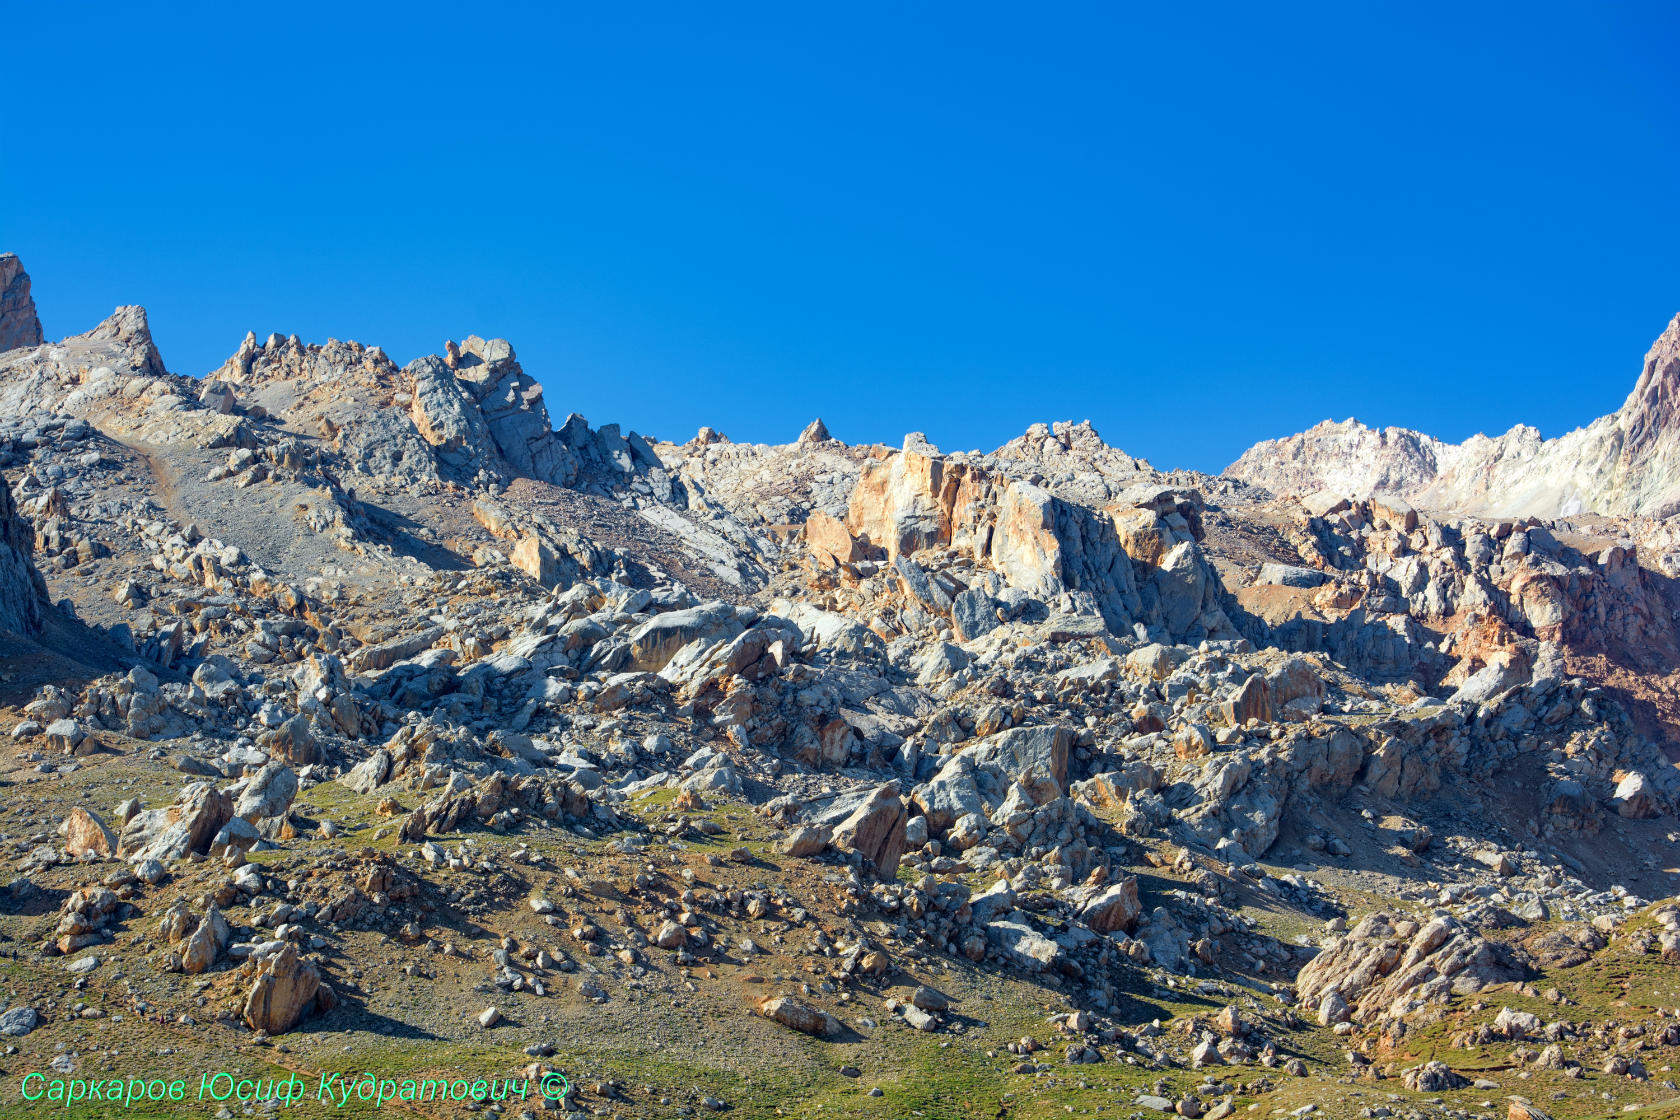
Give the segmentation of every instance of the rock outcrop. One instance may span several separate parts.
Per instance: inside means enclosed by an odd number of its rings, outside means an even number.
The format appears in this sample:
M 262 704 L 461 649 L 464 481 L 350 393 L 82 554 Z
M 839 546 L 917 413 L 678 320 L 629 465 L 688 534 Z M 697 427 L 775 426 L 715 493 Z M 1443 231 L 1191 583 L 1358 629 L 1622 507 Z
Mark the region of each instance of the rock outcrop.
M 0 253 L 0 351 L 38 346 L 43 342 L 42 330 L 31 293 L 31 280 L 18 257 L 11 253 Z
M 24 636 L 34 635 L 41 629 L 48 592 L 44 581 L 33 561 L 34 529 L 19 513 L 9 487 L 0 482 L 0 628 Z
M 299 956 L 295 946 L 288 944 L 260 963 L 246 999 L 242 1018 L 251 1029 L 277 1034 L 290 1030 L 308 1012 L 316 1009 L 323 986 L 318 965 Z

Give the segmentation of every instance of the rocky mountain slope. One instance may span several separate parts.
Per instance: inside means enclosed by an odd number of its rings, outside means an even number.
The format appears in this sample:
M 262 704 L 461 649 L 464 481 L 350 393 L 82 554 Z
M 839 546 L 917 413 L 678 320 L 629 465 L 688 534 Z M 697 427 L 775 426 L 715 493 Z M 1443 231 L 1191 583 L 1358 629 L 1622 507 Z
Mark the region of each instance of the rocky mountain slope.
M 471 337 L 399 368 L 378 346 L 252 334 L 203 378 L 169 371 L 141 308 L 123 307 L 89 333 L 0 352 L 0 577 L 10 634 L 0 649 L 0 852 L 15 865 L 0 902 L 0 1017 L 10 1076 L 68 1080 L 228 1069 L 337 1092 L 343 1115 L 380 1115 L 383 1085 L 416 1115 L 1022 1115 L 1597 1115 L 1674 1099 L 1676 908 L 1680 774 L 1664 753 L 1680 715 L 1679 548 L 1656 520 L 1434 516 L 1393 495 L 1277 497 L 1268 484 L 1160 470 L 1107 445 L 1088 424 L 1039 425 L 990 454 L 843 444 L 817 420 L 788 445 L 738 445 L 710 427 L 679 444 L 555 414 L 507 341 Z M 192 1099 L 190 1115 L 258 1114 L 256 1101 Z
M 1419 507 L 1490 517 L 1568 517 L 1588 515 L 1668 517 L 1680 509 L 1680 318 L 1676 317 L 1652 346 L 1633 390 L 1619 411 L 1553 440 L 1543 440 L 1536 429 L 1521 425 L 1498 437 L 1477 436 L 1457 446 L 1402 428 L 1372 429 L 1356 421 L 1324 422 L 1299 435 L 1257 444 L 1227 469 L 1225 475 L 1283 494 L 1306 494 L 1325 489 L 1346 497 L 1393 491 Z

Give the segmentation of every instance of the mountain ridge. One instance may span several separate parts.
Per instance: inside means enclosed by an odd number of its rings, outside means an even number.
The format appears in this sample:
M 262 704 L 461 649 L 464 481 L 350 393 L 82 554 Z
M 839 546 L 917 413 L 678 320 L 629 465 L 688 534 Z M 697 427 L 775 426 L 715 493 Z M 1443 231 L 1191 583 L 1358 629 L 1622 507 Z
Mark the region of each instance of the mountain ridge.
M 1680 315 L 1675 316 L 1648 350 L 1637 381 L 1619 410 L 1548 441 L 1533 427 L 1519 424 L 1500 436 L 1477 435 L 1456 445 L 1414 430 L 1396 427 L 1373 429 L 1354 420 L 1322 422 L 1302 433 L 1255 444 L 1222 473 L 1283 495 L 1325 490 L 1362 497 L 1389 490 L 1422 507 L 1495 516 L 1639 515 L 1662 518 L 1680 511 Z

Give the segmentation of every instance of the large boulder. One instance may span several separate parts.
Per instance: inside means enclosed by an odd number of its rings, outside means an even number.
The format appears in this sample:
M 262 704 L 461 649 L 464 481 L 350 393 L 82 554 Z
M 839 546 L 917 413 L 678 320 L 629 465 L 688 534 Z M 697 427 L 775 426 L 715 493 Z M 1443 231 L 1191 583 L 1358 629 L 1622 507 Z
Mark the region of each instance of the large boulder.
M 387 781 L 392 772 L 392 758 L 388 751 L 381 747 L 339 779 L 341 783 L 356 793 L 366 795 Z
M 758 1013 L 764 1017 L 801 1033 L 820 1037 L 838 1033 L 841 1028 L 839 1023 L 832 1015 L 787 996 L 764 999 L 758 1006 Z
M 1251 719 L 1264 723 L 1271 721 L 1273 713 L 1270 691 L 1265 679 L 1258 674 L 1253 674 L 1243 683 L 1225 704 L 1226 721 L 1232 726 L 1241 728 Z
M 281 816 L 288 810 L 298 791 L 298 779 L 292 769 L 283 762 L 276 759 L 269 762 L 250 778 L 234 809 L 235 815 L 253 824 L 263 819 Z
M 253 1030 L 260 1030 L 272 1035 L 289 1030 L 315 1005 L 322 986 L 320 971 L 314 963 L 302 959 L 293 945 L 288 943 L 277 953 L 264 960 L 248 993 L 243 1012 L 244 1022 Z
M 192 933 L 185 938 L 179 951 L 179 958 L 182 972 L 195 975 L 210 970 L 227 946 L 231 938 L 231 930 L 227 922 L 216 907 L 211 906 L 203 919 Z
M 842 521 L 818 509 L 810 515 L 804 526 L 804 535 L 807 546 L 821 565 L 830 567 L 858 559 L 859 550 L 856 542 Z
M 1510 689 L 1526 683 L 1530 678 L 1530 671 L 1525 659 L 1520 657 L 1500 656 L 1493 659 L 1466 679 L 1450 699 L 1454 702 L 1484 703 Z
M 1018 966 L 1033 971 L 1039 971 L 1059 964 L 1063 956 L 1061 945 L 1033 929 L 1029 919 L 1023 912 L 1017 910 L 988 924 L 985 929 L 987 940 L 1007 959 Z
M 975 761 L 968 753 L 953 755 L 934 776 L 914 791 L 912 797 L 926 819 L 928 828 L 935 833 L 943 833 L 959 818 L 969 814 L 982 814 L 986 810 L 975 772 Z
M 1642 773 L 1635 771 L 1622 776 L 1615 787 L 1612 797 L 1612 803 L 1619 815 L 1629 819 L 1651 819 L 1660 815 L 1661 807 L 1656 792 L 1648 778 Z
M 658 672 L 685 646 L 694 641 L 718 642 L 732 639 L 744 629 L 734 607 L 727 602 L 713 601 L 688 609 L 673 611 L 658 615 L 639 626 L 630 634 L 630 659 L 635 669 Z
M 63 826 L 66 853 L 75 858 L 91 857 L 106 858 L 115 855 L 118 847 L 117 839 L 101 819 L 89 810 L 79 806 L 72 809 Z
M 1083 898 L 1080 907 L 1080 918 L 1093 930 L 1101 934 L 1118 930 L 1129 933 L 1136 925 L 1142 911 L 1137 878 L 1129 876 L 1117 882 L 1099 889 Z
M 317 743 L 307 715 L 299 714 L 287 720 L 279 726 L 263 733 L 257 739 L 257 746 L 277 759 L 300 766 L 315 763 L 317 756 Z
M 1327 692 L 1325 684 L 1316 667 L 1304 657 L 1292 655 L 1285 658 L 1265 679 L 1271 706 L 1274 712 L 1286 711 L 1307 715 L 1318 713 L 1322 708 Z
M 232 798 L 208 782 L 196 782 L 184 788 L 173 805 L 164 809 L 143 811 L 130 818 L 122 829 L 118 854 L 135 864 L 152 858 L 164 864 L 185 857 L 189 851 L 205 852 L 216 834 L 234 815 Z
M 1074 736 L 1070 729 L 1062 725 L 1046 724 L 1007 729 L 977 742 L 965 751 L 976 766 L 993 766 L 1028 791 L 1037 805 L 1066 794 L 1069 756 Z
M 906 848 L 905 830 L 909 815 L 896 782 L 889 782 L 879 788 L 833 829 L 831 842 L 838 850 L 856 852 L 872 865 L 878 878 L 891 882 L 896 876 L 898 864 Z

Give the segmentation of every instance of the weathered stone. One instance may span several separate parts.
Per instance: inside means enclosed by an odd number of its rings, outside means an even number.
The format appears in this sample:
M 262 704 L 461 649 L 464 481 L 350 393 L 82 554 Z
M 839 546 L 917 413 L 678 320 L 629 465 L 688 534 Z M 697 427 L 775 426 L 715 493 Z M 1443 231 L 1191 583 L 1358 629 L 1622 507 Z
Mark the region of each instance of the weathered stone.
M 0 351 L 39 346 L 43 340 L 42 329 L 31 293 L 31 280 L 17 256 L 9 252 L 0 254 Z
M 288 944 L 263 962 L 246 998 L 242 1017 L 248 1027 L 274 1035 L 290 1030 L 315 1004 L 322 978 L 316 965 L 301 958 L 294 945 Z
M 1137 878 L 1128 876 L 1101 890 L 1082 905 L 1079 916 L 1090 928 L 1100 933 L 1106 933 L 1118 930 L 1130 933 L 1141 915 Z
M 298 791 L 298 782 L 295 772 L 282 761 L 275 759 L 266 764 L 259 772 L 251 777 L 234 808 L 235 815 L 253 824 L 263 819 L 281 816 L 288 810 Z
M 765 999 L 757 1006 L 760 1015 L 798 1032 L 819 1037 L 837 1033 L 840 1029 L 838 1022 L 829 1014 L 786 996 Z
M 858 558 L 857 544 L 843 522 L 820 510 L 812 512 L 804 526 L 804 534 L 807 546 L 820 563 L 830 566 L 852 562 Z
M 871 797 L 834 828 L 830 842 L 839 850 L 859 853 L 871 866 L 879 878 L 890 881 L 896 877 L 899 861 L 905 850 L 905 831 L 908 815 L 904 801 L 898 794 L 897 782 L 890 782 L 877 789 Z
M 117 839 L 98 816 L 83 807 L 78 806 L 72 809 L 66 819 L 64 828 L 66 852 L 74 858 L 88 857 L 107 858 L 115 855 L 118 847 Z
M 119 854 L 136 864 L 150 858 L 165 863 L 184 857 L 189 851 L 206 851 L 213 837 L 234 816 L 232 799 L 206 781 L 185 786 L 175 804 L 165 809 L 139 812 L 125 824 L 121 833 Z

